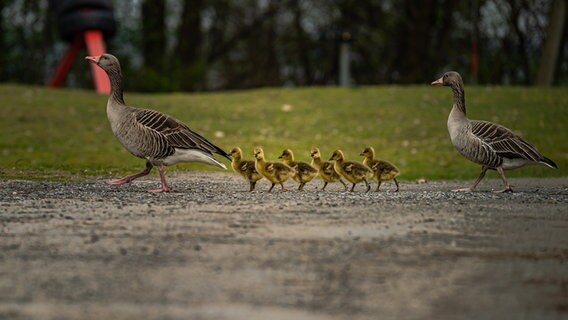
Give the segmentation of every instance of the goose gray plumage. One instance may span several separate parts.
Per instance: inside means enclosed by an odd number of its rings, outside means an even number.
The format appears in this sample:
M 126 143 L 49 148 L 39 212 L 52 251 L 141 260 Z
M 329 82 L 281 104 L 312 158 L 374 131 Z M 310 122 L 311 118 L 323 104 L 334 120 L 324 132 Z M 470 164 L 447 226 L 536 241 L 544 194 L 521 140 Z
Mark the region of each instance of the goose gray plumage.
M 471 120 L 466 117 L 465 95 L 463 81 L 459 73 L 450 70 L 437 80 L 430 84 L 435 85 L 449 86 L 453 92 L 454 103 L 447 122 L 448 129 L 452 143 L 461 155 L 471 161 L 481 165 L 482 169 L 480 175 L 471 187 L 453 191 L 473 191 L 485 175 L 487 170 L 492 169 L 498 172 L 504 183 L 504 189 L 497 192 L 513 192 L 505 176 L 504 170 L 514 169 L 531 164 L 538 164 L 547 166 L 551 168 L 557 168 L 556 164 L 550 159 L 545 157 L 533 146 L 524 140 L 509 129 L 501 125 L 487 121 Z
M 101 67 L 109 77 L 111 85 L 111 92 L 107 104 L 107 115 L 112 131 L 124 148 L 135 156 L 146 160 L 146 168 L 138 173 L 116 179 L 107 180 L 106 183 L 112 185 L 122 185 L 149 174 L 153 166 L 158 166 L 161 182 L 161 188 L 148 191 L 153 192 L 166 192 L 170 190 L 164 174 L 164 166 L 171 165 L 182 162 L 200 162 L 220 167 L 226 169 L 225 165 L 214 158 L 212 153 L 216 153 L 231 160 L 230 156 L 224 151 L 199 134 L 191 130 L 187 125 L 176 119 L 163 113 L 154 110 L 138 108 L 126 105 L 123 98 L 123 80 L 119 60 L 109 53 L 98 56 L 87 56 L 85 59 Z

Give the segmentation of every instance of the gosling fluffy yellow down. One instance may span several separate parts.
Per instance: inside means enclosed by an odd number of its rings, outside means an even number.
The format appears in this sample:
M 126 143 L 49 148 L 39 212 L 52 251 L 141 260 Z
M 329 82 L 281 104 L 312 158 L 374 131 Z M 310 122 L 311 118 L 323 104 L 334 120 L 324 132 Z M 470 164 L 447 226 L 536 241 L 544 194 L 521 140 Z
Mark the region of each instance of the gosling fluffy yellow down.
M 374 148 L 369 146 L 370 147 L 366 147 L 360 155 L 364 157 L 363 163 L 373 170 L 373 175 L 377 178 L 378 184 L 376 190 L 378 192 L 382 182 L 384 181 L 393 180 L 396 186 L 395 192 L 399 192 L 399 184 L 396 178 L 400 173 L 400 170 L 396 166 L 389 162 L 384 160 L 375 159 L 375 152 Z
M 293 151 L 290 149 L 285 149 L 279 157 L 279 159 L 282 159 L 284 163 L 295 169 L 296 173 L 293 177 L 294 180 L 299 183 L 298 191 L 303 191 L 303 188 L 307 182 L 311 181 L 318 174 L 318 170 L 306 162 L 299 161 L 295 161 Z
M 251 160 L 242 160 L 242 151 L 240 147 L 236 147 L 231 150 L 230 154 L 232 158 L 231 165 L 234 171 L 244 177 L 244 179 L 248 181 L 250 185 L 249 192 L 252 192 L 255 188 L 256 182 L 264 177 L 255 169 L 255 161 Z
M 335 171 L 334 167 L 334 163 L 329 161 L 321 161 L 321 154 L 319 149 L 314 146 L 311 150 L 310 154 L 312 158 L 311 165 L 317 169 L 318 169 L 319 174 L 324 182 L 322 189 L 323 191 L 329 183 L 333 183 L 339 181 L 344 186 L 344 190 L 347 191 L 348 189 L 347 184 L 342 180 L 340 175 Z
M 366 193 L 371 189 L 369 182 L 367 180 L 373 176 L 373 172 L 370 168 L 363 164 L 358 162 L 352 161 L 345 161 L 345 157 L 343 151 L 338 149 L 332 155 L 330 159 L 334 161 L 334 168 L 339 174 L 352 183 L 352 188 L 349 190 L 353 193 L 355 185 L 363 181 L 367 187 Z
M 254 148 L 255 166 L 256 170 L 270 181 L 272 184 L 268 192 L 271 192 L 276 183 L 278 183 L 281 185 L 282 191 L 286 191 L 283 183 L 287 180 L 295 175 L 296 171 L 292 168 L 284 163 L 280 162 L 266 161 L 263 149 L 260 147 Z

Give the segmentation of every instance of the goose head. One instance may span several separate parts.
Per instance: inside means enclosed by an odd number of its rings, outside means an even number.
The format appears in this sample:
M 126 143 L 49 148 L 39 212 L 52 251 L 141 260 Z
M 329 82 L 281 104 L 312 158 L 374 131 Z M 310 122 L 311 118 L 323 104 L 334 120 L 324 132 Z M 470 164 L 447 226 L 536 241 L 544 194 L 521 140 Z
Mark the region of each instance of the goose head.
M 263 160 L 264 158 L 264 152 L 262 148 L 260 147 L 256 147 L 254 150 L 254 156 L 256 160 Z
M 367 157 L 374 158 L 375 154 L 374 148 L 369 146 L 368 146 L 360 153 L 360 157 L 361 156 Z
M 88 56 L 84 59 L 88 60 L 102 68 L 104 70 L 108 72 L 110 70 L 116 70 L 116 69 L 120 70 L 120 64 L 118 60 L 115 56 L 111 54 L 105 53 L 105 54 L 98 56 Z
M 310 152 L 310 156 L 315 159 L 317 158 L 321 158 L 321 154 L 319 149 L 315 147 L 313 148 L 312 148 Z
M 294 160 L 294 156 L 292 150 L 290 149 L 284 149 L 282 153 L 278 158 L 283 160 L 286 161 L 292 161 Z
M 240 160 L 242 156 L 242 150 L 238 147 L 234 147 L 230 152 L 231 157 L 236 160 Z
M 344 156 L 343 151 L 338 149 L 339 150 L 335 150 L 329 160 L 338 161 L 344 160 Z
M 450 71 L 445 73 L 442 77 L 437 80 L 432 82 L 431 85 L 440 86 L 440 85 L 444 86 L 455 87 L 463 87 L 463 81 L 461 76 L 458 72 L 452 71 Z

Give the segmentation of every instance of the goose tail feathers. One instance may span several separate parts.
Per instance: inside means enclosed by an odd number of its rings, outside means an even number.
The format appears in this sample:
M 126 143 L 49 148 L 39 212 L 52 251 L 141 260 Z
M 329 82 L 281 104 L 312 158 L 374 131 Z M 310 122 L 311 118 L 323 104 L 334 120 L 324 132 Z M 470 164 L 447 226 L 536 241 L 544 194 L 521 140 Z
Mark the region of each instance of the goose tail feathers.
M 551 168 L 557 169 L 558 168 L 556 164 L 553 160 L 549 159 L 550 158 L 542 157 L 544 158 L 540 159 L 540 163 L 541 163 Z

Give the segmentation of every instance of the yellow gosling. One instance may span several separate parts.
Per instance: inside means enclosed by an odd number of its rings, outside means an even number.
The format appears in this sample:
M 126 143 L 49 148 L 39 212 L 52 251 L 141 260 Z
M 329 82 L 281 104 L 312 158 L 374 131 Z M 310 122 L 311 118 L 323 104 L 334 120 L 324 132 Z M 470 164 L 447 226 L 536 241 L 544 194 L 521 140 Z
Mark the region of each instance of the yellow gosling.
M 311 149 L 310 154 L 312 158 L 311 165 L 317 169 L 318 169 L 319 174 L 324 182 L 322 189 L 323 191 L 329 183 L 333 183 L 338 181 L 341 182 L 344 187 L 344 190 L 347 191 L 348 189 L 347 184 L 342 180 L 340 175 L 335 171 L 334 167 L 334 163 L 329 161 L 321 161 L 321 155 L 320 150 L 315 147 Z
M 279 157 L 279 159 L 282 159 L 284 163 L 291 167 L 295 169 L 295 174 L 293 177 L 294 180 L 299 183 L 298 191 L 303 191 L 303 187 L 315 177 L 319 174 L 317 169 L 306 162 L 299 161 L 295 161 L 293 151 L 290 149 L 285 149 Z
M 240 147 L 236 147 L 231 150 L 230 154 L 232 158 L 231 165 L 234 171 L 235 172 L 241 175 L 244 179 L 248 181 L 250 185 L 249 192 L 252 192 L 255 188 L 256 182 L 264 177 L 255 169 L 255 161 L 251 160 L 242 160 L 242 151 Z
M 352 183 L 352 187 L 350 190 L 352 193 L 356 184 L 362 182 L 366 184 L 367 188 L 366 192 L 370 192 L 369 191 L 371 187 L 367 180 L 373 176 L 373 172 L 370 168 L 363 164 L 359 162 L 351 161 L 345 161 L 344 153 L 338 149 L 332 155 L 330 159 L 334 161 L 334 168 L 336 172 Z
M 266 161 L 263 149 L 260 147 L 254 148 L 255 166 L 256 170 L 270 181 L 272 184 L 268 192 L 271 192 L 276 183 L 278 183 L 281 185 L 282 191 L 286 191 L 283 183 L 287 180 L 295 175 L 295 170 L 289 166 L 281 162 Z
M 399 192 L 399 184 L 396 178 L 400 173 L 400 170 L 394 165 L 388 161 L 384 160 L 375 159 L 375 152 L 374 148 L 369 146 L 370 147 L 366 147 L 360 155 L 364 157 L 363 164 L 364 164 L 373 170 L 373 174 L 377 179 L 378 183 L 377 187 L 375 191 L 378 192 L 382 182 L 384 181 L 393 180 L 396 186 L 395 192 Z

